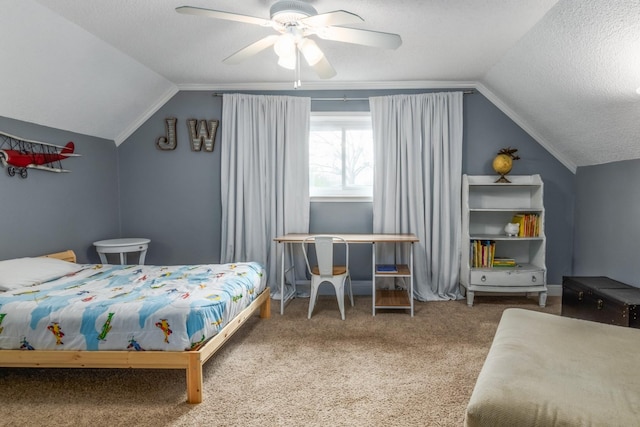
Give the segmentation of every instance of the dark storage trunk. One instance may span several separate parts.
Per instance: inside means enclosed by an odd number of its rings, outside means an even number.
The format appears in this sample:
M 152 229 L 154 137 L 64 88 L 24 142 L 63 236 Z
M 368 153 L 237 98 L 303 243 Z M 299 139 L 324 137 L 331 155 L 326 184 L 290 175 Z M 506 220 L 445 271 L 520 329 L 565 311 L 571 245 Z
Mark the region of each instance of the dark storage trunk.
M 640 307 L 640 289 L 606 277 L 568 277 L 563 277 L 562 316 L 571 317 L 595 321 L 603 323 L 640 328 L 640 322 L 638 318 L 638 307 Z

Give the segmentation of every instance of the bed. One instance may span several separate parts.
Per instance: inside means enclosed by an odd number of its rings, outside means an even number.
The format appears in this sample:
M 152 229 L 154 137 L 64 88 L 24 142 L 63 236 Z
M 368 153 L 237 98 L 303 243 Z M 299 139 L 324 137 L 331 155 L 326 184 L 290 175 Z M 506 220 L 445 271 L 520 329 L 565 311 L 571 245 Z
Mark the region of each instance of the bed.
M 511 308 L 504 311 L 488 354 L 478 378 L 467 408 L 464 426 L 469 427 L 493 427 L 578 426 L 638 426 L 640 414 L 640 371 L 638 367 L 638 343 L 640 339 L 640 330 L 515 308 Z
M 262 318 L 270 318 L 270 296 L 263 267 L 257 263 L 248 263 L 172 266 L 77 264 L 74 252 L 69 250 L 40 257 L 1 261 L 0 291 L 0 367 L 75 368 L 124 368 L 181 369 L 186 370 L 187 402 L 202 403 L 203 365 L 258 309 Z M 22 264 L 32 277 L 22 283 L 11 274 L 22 275 Z M 45 270 L 48 280 L 36 280 L 38 275 Z

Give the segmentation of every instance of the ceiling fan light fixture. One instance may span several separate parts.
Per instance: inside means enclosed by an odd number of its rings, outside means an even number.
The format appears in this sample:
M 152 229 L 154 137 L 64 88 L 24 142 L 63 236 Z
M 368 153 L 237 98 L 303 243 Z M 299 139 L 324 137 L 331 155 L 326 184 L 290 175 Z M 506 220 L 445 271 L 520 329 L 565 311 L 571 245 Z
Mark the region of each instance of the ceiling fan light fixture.
M 297 59 L 295 53 L 294 54 L 286 56 L 280 56 L 278 61 L 278 65 L 286 69 L 293 70 L 297 69 L 296 68 L 296 61 Z
M 282 34 L 279 38 L 274 45 L 274 50 L 280 58 L 284 57 L 293 56 L 296 50 L 296 44 L 294 38 L 289 34 Z
M 298 43 L 298 47 L 303 54 L 308 64 L 312 66 L 318 63 L 324 56 L 324 54 L 313 40 L 305 38 Z

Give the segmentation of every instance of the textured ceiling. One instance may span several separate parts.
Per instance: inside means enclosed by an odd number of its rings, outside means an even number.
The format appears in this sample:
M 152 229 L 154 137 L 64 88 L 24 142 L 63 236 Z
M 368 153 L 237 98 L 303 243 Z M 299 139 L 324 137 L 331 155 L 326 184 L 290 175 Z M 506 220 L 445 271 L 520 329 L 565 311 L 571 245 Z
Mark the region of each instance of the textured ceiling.
M 353 27 L 401 34 L 404 44 L 394 51 L 323 40 L 317 42 L 338 73 L 331 80 L 319 80 L 310 68 L 303 67 L 301 75 L 304 89 L 348 89 L 420 87 L 476 87 L 573 171 L 577 166 L 640 158 L 639 130 L 640 96 L 635 91 L 640 84 L 640 10 L 636 0 L 608 2 L 595 0 L 384 0 L 311 0 L 311 4 L 321 13 L 343 9 L 359 15 L 365 22 Z M 222 64 L 222 59 L 274 31 L 270 28 L 175 13 L 176 6 L 188 5 L 268 18 L 271 0 L 134 0 L 1 0 L 0 5 L 0 47 L 4 65 L 0 82 L 0 115 L 121 142 L 180 89 L 292 89 L 293 73 L 277 66 L 275 53 L 270 48 L 237 65 Z
M 600 0 L 562 0 L 494 65 L 482 80 L 504 102 L 508 105 L 563 157 L 569 159 L 577 166 L 640 158 L 640 95 L 635 91 L 640 85 L 640 3 L 636 0 L 607 2 Z

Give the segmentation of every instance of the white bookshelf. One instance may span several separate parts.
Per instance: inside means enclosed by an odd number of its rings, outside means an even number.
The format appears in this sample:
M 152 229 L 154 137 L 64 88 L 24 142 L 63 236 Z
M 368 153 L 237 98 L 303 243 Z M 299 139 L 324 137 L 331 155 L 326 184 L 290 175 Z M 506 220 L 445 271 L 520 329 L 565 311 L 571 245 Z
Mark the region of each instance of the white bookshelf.
M 544 227 L 543 183 L 540 175 L 508 176 L 511 183 L 496 183 L 497 176 L 477 176 L 463 175 L 462 204 L 462 243 L 460 283 L 469 307 L 473 305 L 475 292 L 516 293 L 539 293 L 539 306 L 545 306 L 547 294 L 545 252 L 546 241 Z M 472 260 L 472 244 L 474 240 L 491 241 L 495 244 L 495 257 L 514 258 L 517 264 L 513 267 L 474 267 Z M 510 222 L 515 214 L 531 214 L 539 216 L 539 228 L 536 236 L 508 236 L 504 230 L 505 225 Z

